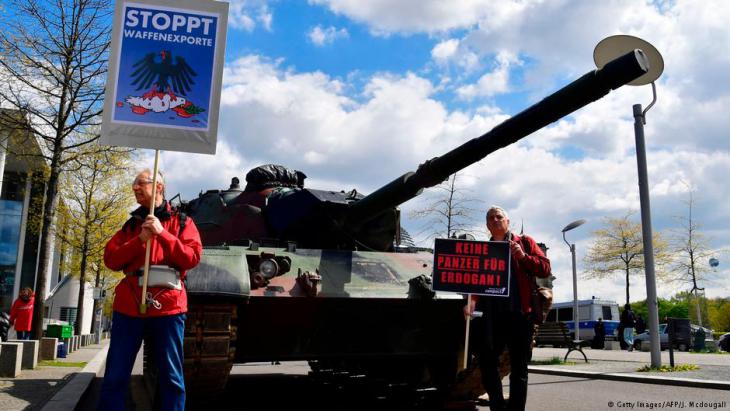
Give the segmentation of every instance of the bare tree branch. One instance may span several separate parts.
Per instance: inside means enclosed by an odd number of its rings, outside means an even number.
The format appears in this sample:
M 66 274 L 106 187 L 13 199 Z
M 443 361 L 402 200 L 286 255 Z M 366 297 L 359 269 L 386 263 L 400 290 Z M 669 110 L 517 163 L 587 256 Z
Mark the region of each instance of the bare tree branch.
M 426 220 L 423 226 L 416 236 L 420 237 L 425 235 L 427 239 L 439 237 L 448 238 L 458 232 L 463 233 L 473 233 L 473 224 L 476 220 L 473 215 L 481 211 L 469 206 L 478 204 L 479 200 L 471 196 L 470 190 L 459 187 L 457 183 L 458 173 L 454 173 L 447 181 L 430 189 L 431 191 L 427 196 L 430 202 L 420 209 L 413 210 L 409 214 L 410 218 Z

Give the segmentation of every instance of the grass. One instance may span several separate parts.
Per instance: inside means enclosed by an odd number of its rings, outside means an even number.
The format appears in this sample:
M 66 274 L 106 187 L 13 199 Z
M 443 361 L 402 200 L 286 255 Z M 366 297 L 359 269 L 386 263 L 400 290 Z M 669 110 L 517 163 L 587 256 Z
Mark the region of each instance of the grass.
M 547 360 L 534 360 L 530 361 L 529 365 L 572 365 L 576 363 L 572 362 L 566 362 L 560 357 L 555 356 Z
M 680 364 L 673 367 L 667 365 L 663 365 L 659 367 L 651 367 L 650 365 L 646 365 L 642 367 L 637 370 L 639 372 L 663 372 L 661 373 L 670 372 L 675 372 L 688 371 L 699 370 L 700 368 L 699 366 L 692 364 Z
M 63 361 L 59 361 L 43 360 L 38 363 L 39 366 L 63 367 L 71 367 L 82 368 L 86 366 L 87 362 L 79 362 Z

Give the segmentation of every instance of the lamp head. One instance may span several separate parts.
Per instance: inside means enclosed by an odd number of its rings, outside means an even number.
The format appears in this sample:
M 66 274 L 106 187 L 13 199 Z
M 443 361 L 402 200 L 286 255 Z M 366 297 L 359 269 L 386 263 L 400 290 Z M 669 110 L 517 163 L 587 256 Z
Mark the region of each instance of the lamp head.
M 563 234 L 564 233 L 580 226 L 586 223 L 588 221 L 584 219 L 580 219 L 572 222 L 562 229 Z

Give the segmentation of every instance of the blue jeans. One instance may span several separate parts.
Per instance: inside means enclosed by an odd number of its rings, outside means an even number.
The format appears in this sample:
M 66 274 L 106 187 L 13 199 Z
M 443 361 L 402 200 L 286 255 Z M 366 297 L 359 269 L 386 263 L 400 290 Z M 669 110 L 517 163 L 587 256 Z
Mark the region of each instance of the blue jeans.
M 634 329 L 628 327 L 623 329 L 623 336 L 624 340 L 629 347 L 629 349 L 633 348 L 634 340 Z
M 98 410 L 124 410 L 126 396 L 135 359 L 143 340 L 155 357 L 158 368 L 158 395 L 162 409 L 183 411 L 185 407 L 185 391 L 183 371 L 183 337 L 186 314 L 158 317 L 140 318 L 127 316 L 117 312 L 113 312 L 112 333 L 106 364 L 105 373 L 98 406 Z
M 16 331 L 18 341 L 19 340 L 30 340 L 31 331 Z

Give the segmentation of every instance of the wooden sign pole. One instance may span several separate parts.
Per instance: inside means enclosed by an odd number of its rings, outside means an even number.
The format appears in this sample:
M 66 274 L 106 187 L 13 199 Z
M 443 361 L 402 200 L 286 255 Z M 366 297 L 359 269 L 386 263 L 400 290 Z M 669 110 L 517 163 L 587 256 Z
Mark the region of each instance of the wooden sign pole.
M 149 266 L 151 251 L 152 238 L 149 238 L 146 243 L 145 259 L 143 279 L 142 297 L 139 308 L 140 314 L 146 314 L 147 308 L 147 299 L 146 297 L 148 284 Z M 155 150 L 155 156 L 152 183 L 152 192 L 151 201 L 149 209 L 149 215 L 153 217 L 156 203 L 156 188 L 158 172 L 159 150 Z
M 466 369 L 468 367 L 469 349 L 469 342 L 470 328 L 471 316 L 466 319 L 464 351 L 463 361 L 463 365 L 462 369 Z M 471 304 L 471 294 L 467 294 L 467 305 Z

